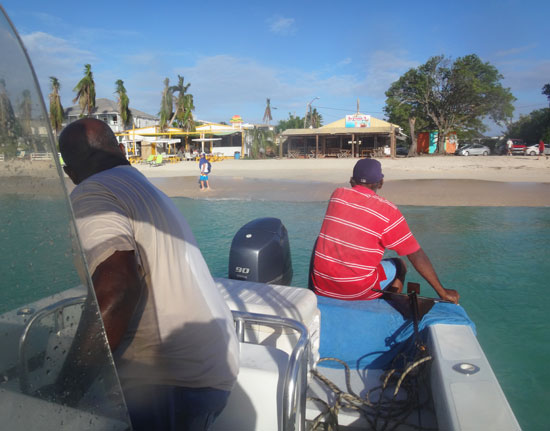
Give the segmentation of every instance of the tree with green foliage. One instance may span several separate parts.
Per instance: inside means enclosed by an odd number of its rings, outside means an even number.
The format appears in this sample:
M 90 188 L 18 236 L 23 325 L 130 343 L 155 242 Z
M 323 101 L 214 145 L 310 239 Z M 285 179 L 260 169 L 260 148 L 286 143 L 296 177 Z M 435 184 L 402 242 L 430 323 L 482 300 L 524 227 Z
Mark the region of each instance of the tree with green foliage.
M 274 141 L 274 135 L 273 131 L 267 129 L 261 128 L 254 128 L 252 132 L 252 142 L 250 154 L 250 157 L 254 159 L 261 158 L 265 158 L 266 154 L 270 152 L 275 152 L 276 148 L 276 145 Z
M 312 127 L 315 128 L 321 127 L 323 123 L 323 119 L 321 114 L 318 112 L 316 108 L 312 108 L 314 109 L 308 113 L 308 117 L 306 122 Z
M 178 75 L 178 84 L 174 86 L 170 87 L 173 96 L 176 92 L 178 95 L 175 102 L 175 110 L 168 124 L 171 126 L 175 123 L 178 127 L 182 128 L 188 132 L 196 130 L 192 111 L 195 109 L 193 95 L 186 93 L 191 84 L 184 85 L 184 77 Z
M 4 79 L 0 79 L 0 153 L 4 154 L 7 157 L 15 157 L 17 152 L 17 138 L 19 134 L 19 127 L 11 101 L 6 88 L 6 84 Z
M 304 121 L 303 117 L 296 116 L 290 113 L 289 114 L 289 118 L 286 120 L 280 120 L 276 127 L 276 132 L 279 133 L 285 130 L 290 129 L 299 129 L 303 128 Z
M 122 121 L 123 128 L 126 129 L 131 122 L 131 113 L 129 107 L 129 98 L 126 90 L 124 86 L 124 82 L 120 79 L 115 82 L 116 88 L 115 92 L 118 98 L 117 102 L 118 106 L 118 110 Z
M 168 125 L 169 121 L 172 116 L 173 108 L 173 91 L 169 84 L 169 78 L 165 78 L 164 83 L 164 88 L 162 93 L 161 104 L 159 113 L 160 121 L 160 128 L 163 132 Z
M 544 85 L 542 89 L 542 94 L 546 95 L 548 99 L 549 103 L 549 107 L 550 105 L 550 83 L 548 83 Z
M 452 131 L 486 131 L 483 120 L 489 118 L 501 125 L 511 118 L 514 109 L 512 104 L 515 99 L 508 88 L 504 88 L 500 82 L 503 77 L 493 65 L 481 61 L 477 55 L 473 54 L 455 59 L 453 63 L 443 56 L 432 57 L 423 65 L 409 70 L 397 81 L 392 84 L 386 93 L 387 98 L 385 111 L 391 116 L 394 110 L 401 105 L 409 105 L 409 115 L 417 122 L 420 117 L 426 124 L 432 123 L 438 131 L 438 153 L 444 153 L 445 136 Z M 407 108 L 401 108 L 405 111 L 398 115 L 407 114 Z
M 508 125 L 506 136 L 512 138 L 519 138 L 530 144 L 535 144 L 541 139 L 546 143 L 550 142 L 550 108 L 542 108 L 544 109 L 535 110 L 527 115 L 521 115 L 520 119 Z
M 91 115 L 96 106 L 96 100 L 95 83 L 93 77 L 90 64 L 86 64 L 84 71 L 84 76 L 78 83 L 73 90 L 73 91 L 77 93 L 76 97 L 73 99 L 73 103 L 76 103 L 77 101 L 81 109 L 81 112 L 80 116 L 83 117 L 86 110 L 88 116 Z
M 60 89 L 60 82 L 56 77 L 50 76 L 51 93 L 49 95 L 49 117 L 51 126 L 57 138 L 57 136 L 62 127 L 62 123 L 64 118 L 64 111 L 63 107 L 61 103 L 59 91 Z

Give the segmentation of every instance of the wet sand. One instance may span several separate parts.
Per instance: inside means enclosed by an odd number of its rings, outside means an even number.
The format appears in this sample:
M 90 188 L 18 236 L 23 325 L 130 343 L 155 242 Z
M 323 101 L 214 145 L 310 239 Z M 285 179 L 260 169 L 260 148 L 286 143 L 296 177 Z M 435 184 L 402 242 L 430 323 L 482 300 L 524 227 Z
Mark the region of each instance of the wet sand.
M 462 206 L 550 206 L 550 159 L 525 156 L 510 157 L 502 156 L 474 157 L 439 156 L 425 156 L 412 158 L 380 159 L 385 177 L 385 183 L 379 194 L 399 205 Z M 288 201 L 327 201 L 335 187 L 347 186 L 356 159 L 272 159 L 268 160 L 226 160 L 214 163 L 210 179 L 211 191 L 200 191 L 198 183 L 198 162 L 182 162 L 153 167 L 142 164 L 133 165 L 168 195 L 202 199 L 230 199 Z M 5 193 L 54 194 L 57 172 L 51 162 L 2 162 L 0 166 L 0 175 Z M 72 190 L 73 184 L 66 178 L 68 189 Z
M 398 205 L 461 206 L 550 206 L 550 183 L 512 183 L 476 180 L 424 180 L 406 180 L 386 181 L 379 194 Z M 307 182 L 292 180 L 272 179 L 274 180 L 221 177 L 211 176 L 210 182 L 212 189 L 208 191 L 200 191 L 196 177 L 176 177 L 150 178 L 153 183 L 171 197 L 184 197 L 202 199 L 227 199 L 307 202 L 328 200 L 333 190 L 337 187 L 348 186 L 347 182 L 337 183 Z

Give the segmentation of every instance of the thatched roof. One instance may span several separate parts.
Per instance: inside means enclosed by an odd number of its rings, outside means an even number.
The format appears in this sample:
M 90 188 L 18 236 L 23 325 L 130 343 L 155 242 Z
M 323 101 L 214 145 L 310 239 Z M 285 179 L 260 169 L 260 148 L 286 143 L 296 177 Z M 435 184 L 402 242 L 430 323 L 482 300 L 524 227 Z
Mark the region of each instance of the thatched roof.
M 334 135 L 347 134 L 345 135 L 358 134 L 366 135 L 373 134 L 388 134 L 397 128 L 397 132 L 399 130 L 399 126 L 371 116 L 370 119 L 370 127 L 354 127 L 356 128 L 345 127 L 345 118 L 341 119 L 318 128 L 300 129 L 288 129 L 282 132 L 282 136 L 300 136 L 323 135 Z

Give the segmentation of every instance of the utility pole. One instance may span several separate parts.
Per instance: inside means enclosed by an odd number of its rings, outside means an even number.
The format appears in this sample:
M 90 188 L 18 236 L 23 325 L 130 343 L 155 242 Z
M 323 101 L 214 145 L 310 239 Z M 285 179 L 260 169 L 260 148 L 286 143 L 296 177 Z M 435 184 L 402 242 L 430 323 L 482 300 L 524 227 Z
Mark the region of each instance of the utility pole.
M 315 97 L 307 104 L 306 109 L 306 111 L 304 119 L 304 128 L 306 128 L 306 124 L 308 116 L 308 114 L 311 115 L 311 105 L 315 100 L 319 99 L 319 97 Z

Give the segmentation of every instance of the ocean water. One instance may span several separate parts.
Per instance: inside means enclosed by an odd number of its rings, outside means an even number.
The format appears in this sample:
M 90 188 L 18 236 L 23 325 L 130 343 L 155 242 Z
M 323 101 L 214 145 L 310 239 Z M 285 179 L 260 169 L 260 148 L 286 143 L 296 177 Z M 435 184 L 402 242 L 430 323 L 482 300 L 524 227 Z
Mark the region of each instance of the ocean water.
M 462 296 L 460 302 L 476 325 L 478 339 L 523 429 L 528 430 L 548 430 L 548 416 L 545 406 L 550 405 L 550 367 L 546 364 L 550 357 L 550 325 L 547 320 L 550 309 L 550 208 L 486 207 L 426 207 L 405 206 L 401 208 L 411 229 L 430 258 L 444 286 L 458 290 Z M 177 198 L 174 200 L 191 225 L 203 254 L 214 276 L 225 277 L 228 271 L 227 266 L 231 240 L 240 227 L 249 221 L 259 217 L 276 217 L 281 219 L 289 233 L 294 274 L 292 285 L 303 287 L 307 286 L 307 273 L 312 246 L 319 231 L 327 203 L 305 203 L 221 200 L 196 200 Z M 421 295 L 434 296 L 433 289 L 409 266 L 407 281 L 421 282 Z
M 550 208 L 426 207 L 411 207 L 403 206 L 402 210 L 412 230 L 432 261 L 444 286 L 458 290 L 461 295 L 461 304 L 476 324 L 478 338 L 521 425 L 526 430 L 548 429 L 548 415 L 544 407 L 550 404 L 550 367 L 545 363 L 550 357 L 550 325 L 547 320 L 550 301 L 548 291 L 550 276 Z M 12 309 L 41 297 L 76 285 L 79 280 L 73 265 L 75 254 L 68 237 L 69 226 L 63 201 L 43 199 L 30 201 L 23 198 L 7 196 L 0 199 L 0 239 L 2 246 L 0 265 L 2 271 L 0 312 Z M 281 219 L 289 233 L 294 272 L 293 285 L 303 287 L 307 286 L 307 272 L 312 247 L 319 230 L 326 207 L 326 202 L 311 203 L 223 200 L 199 200 L 175 198 L 175 202 L 187 219 L 213 275 L 221 277 L 227 276 L 229 251 L 232 238 L 241 226 L 257 217 L 276 217 Z M 433 296 L 433 291 L 409 265 L 408 281 L 421 282 L 421 295 Z

